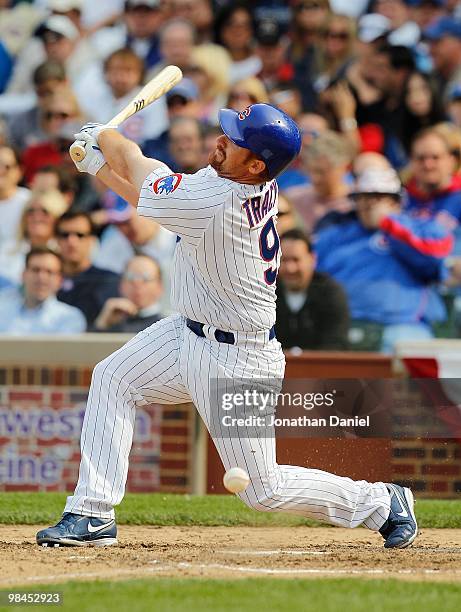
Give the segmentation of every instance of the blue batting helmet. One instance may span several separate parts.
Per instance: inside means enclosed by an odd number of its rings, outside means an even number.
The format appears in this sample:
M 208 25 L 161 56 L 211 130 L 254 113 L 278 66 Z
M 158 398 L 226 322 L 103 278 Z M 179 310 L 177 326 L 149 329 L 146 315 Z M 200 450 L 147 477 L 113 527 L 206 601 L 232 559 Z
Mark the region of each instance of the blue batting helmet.
M 258 103 L 250 106 L 240 113 L 230 109 L 220 109 L 219 114 L 219 122 L 225 135 L 238 146 L 248 149 L 261 158 L 265 163 L 271 179 L 281 173 L 286 166 L 294 160 L 299 153 L 301 145 L 301 137 L 300 132 L 294 120 L 277 107 L 263 103 Z

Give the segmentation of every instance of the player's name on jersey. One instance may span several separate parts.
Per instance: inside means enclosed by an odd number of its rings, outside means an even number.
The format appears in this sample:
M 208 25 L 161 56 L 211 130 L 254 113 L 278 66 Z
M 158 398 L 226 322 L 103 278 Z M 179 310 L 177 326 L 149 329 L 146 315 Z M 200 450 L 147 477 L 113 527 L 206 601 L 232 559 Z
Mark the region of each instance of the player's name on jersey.
M 242 205 L 242 206 L 245 211 L 251 229 L 259 226 L 268 214 L 274 207 L 277 201 L 278 189 L 277 183 L 274 180 L 271 184 L 269 189 L 263 194 L 254 196 L 246 200 Z
M 370 427 L 370 415 L 363 417 L 357 417 L 342 418 L 336 415 L 331 415 L 327 418 L 320 417 L 318 418 L 310 418 L 305 415 L 289 418 L 278 417 L 275 415 L 253 415 L 245 417 L 233 417 L 230 415 L 224 415 L 221 420 L 223 426 L 228 427 L 265 427 L 269 426 L 282 427 L 311 427 L 315 428 L 332 427 Z

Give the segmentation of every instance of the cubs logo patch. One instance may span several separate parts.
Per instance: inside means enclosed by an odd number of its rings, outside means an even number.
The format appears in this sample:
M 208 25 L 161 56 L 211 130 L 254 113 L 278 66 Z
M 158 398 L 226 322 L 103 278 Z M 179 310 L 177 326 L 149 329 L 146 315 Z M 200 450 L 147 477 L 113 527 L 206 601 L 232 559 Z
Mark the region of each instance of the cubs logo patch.
M 248 117 L 251 112 L 251 107 L 248 107 L 241 112 L 239 112 L 238 116 L 239 120 L 243 120 L 247 117 Z
M 155 194 L 160 195 L 168 195 L 175 191 L 179 185 L 182 179 L 182 175 L 177 173 L 162 177 L 153 182 L 152 187 Z
M 384 253 L 389 251 L 389 242 L 386 236 L 380 232 L 376 232 L 370 237 L 370 241 L 369 243 L 372 250 L 379 253 Z

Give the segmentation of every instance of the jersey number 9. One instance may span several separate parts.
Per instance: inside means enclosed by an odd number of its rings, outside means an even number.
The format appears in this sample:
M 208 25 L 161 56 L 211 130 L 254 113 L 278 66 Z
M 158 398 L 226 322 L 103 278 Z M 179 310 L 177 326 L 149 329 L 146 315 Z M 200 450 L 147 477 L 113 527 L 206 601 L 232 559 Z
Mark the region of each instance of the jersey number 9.
M 260 253 L 264 261 L 271 262 L 275 259 L 276 265 L 277 263 L 277 257 L 280 247 L 280 240 L 274 222 L 274 217 L 270 217 L 262 229 L 259 237 Z M 276 279 L 278 271 L 277 265 L 275 267 L 270 267 L 265 270 L 264 275 L 265 282 L 269 285 L 272 285 Z

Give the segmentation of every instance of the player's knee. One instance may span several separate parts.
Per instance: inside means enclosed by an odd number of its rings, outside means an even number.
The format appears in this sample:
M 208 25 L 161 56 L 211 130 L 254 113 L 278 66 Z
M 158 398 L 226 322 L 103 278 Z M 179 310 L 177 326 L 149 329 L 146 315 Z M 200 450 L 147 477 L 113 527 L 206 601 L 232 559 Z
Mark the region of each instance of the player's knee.
M 266 493 L 262 493 L 258 495 L 254 492 L 250 491 L 247 490 L 237 495 L 246 505 L 254 510 L 262 512 L 272 512 L 277 509 L 273 506 L 273 499 L 271 499 L 271 496 Z

